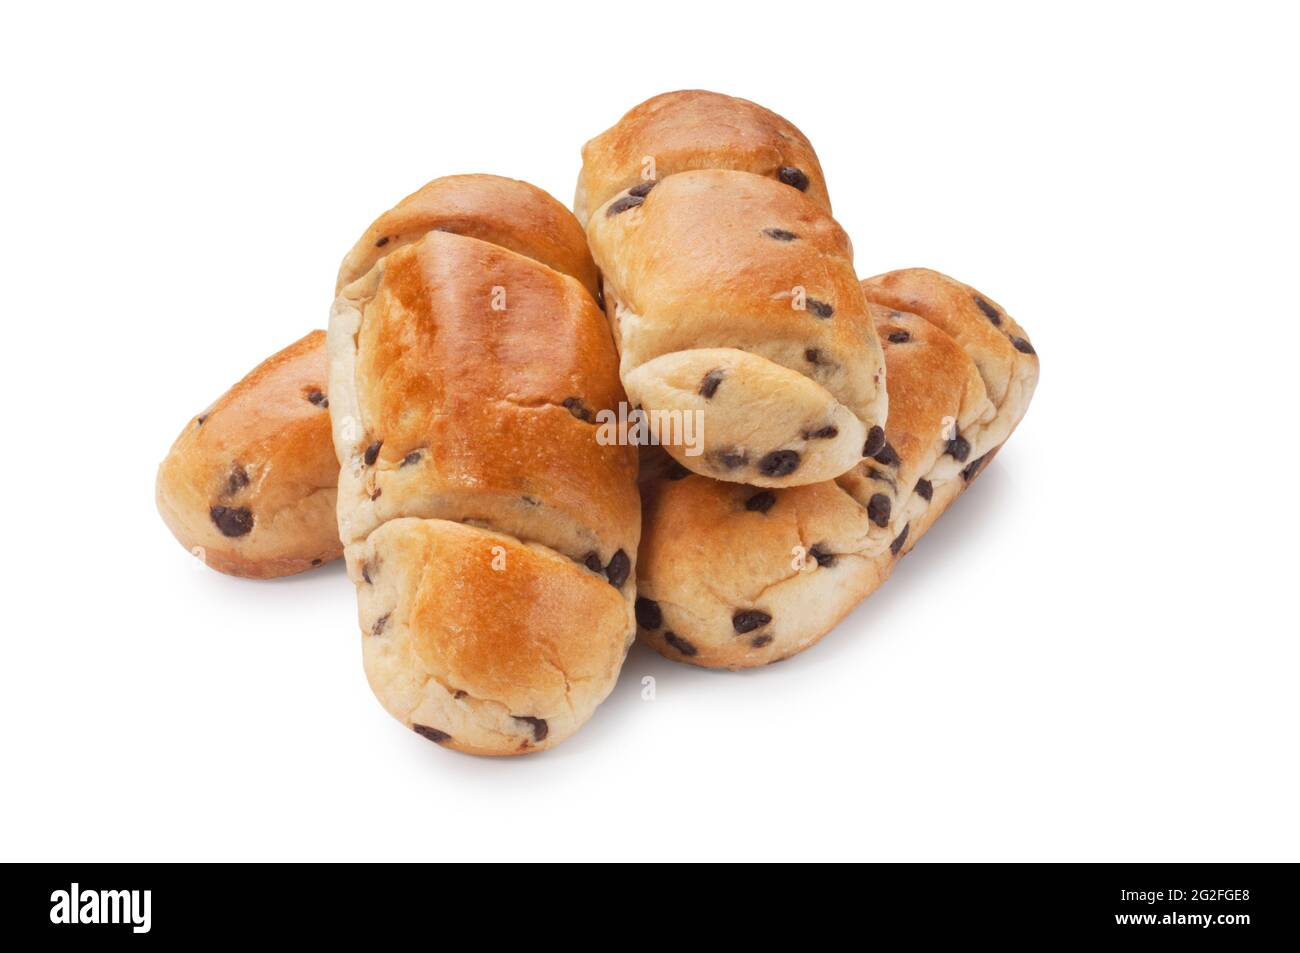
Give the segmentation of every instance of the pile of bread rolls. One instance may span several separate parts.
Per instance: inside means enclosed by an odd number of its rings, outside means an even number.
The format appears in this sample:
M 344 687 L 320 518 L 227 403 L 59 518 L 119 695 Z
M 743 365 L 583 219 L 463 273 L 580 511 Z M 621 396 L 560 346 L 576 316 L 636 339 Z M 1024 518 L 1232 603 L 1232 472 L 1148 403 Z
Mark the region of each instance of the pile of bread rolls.
M 585 145 L 573 213 L 535 186 L 486 174 L 437 178 L 376 219 L 341 261 L 327 333 L 315 331 L 262 363 L 186 426 L 158 471 L 157 506 L 177 540 L 217 571 L 260 579 L 302 572 L 343 555 L 357 594 L 365 671 L 376 696 L 395 718 L 438 745 L 479 755 L 542 751 L 574 733 L 610 692 L 635 637 L 675 661 L 730 670 L 770 664 L 810 647 L 874 589 L 988 462 L 1023 417 L 1038 379 L 1038 359 L 1024 331 L 992 297 L 934 271 L 913 268 L 858 281 L 850 238 L 831 216 L 830 196 L 812 145 L 789 121 L 744 99 L 686 90 L 649 99 Z M 665 423 L 634 431 L 627 420 Z

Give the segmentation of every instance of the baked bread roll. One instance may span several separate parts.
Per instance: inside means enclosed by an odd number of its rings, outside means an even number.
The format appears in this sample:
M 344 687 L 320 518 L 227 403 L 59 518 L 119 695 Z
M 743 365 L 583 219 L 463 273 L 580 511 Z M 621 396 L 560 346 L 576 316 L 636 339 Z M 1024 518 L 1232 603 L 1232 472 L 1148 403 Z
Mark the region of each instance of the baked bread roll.
M 164 521 L 180 543 L 214 569 L 236 576 L 266 578 L 289 575 L 326 563 L 342 554 L 335 517 L 338 465 L 330 441 L 325 332 L 315 331 L 266 360 L 186 425 L 157 471 L 156 502 Z
M 604 302 L 620 355 L 620 373 L 630 400 L 647 414 L 666 451 L 686 468 L 716 479 L 770 487 L 812 484 L 841 475 L 859 461 L 871 428 L 883 426 L 887 409 L 881 354 L 852 265 L 852 243 L 833 218 L 820 166 L 808 140 L 785 119 L 746 100 L 696 90 L 662 94 L 632 109 L 620 122 L 585 145 L 575 204 L 603 279 Z
M 667 657 L 706 667 L 737 669 L 769 664 L 808 648 L 889 577 L 898 559 L 907 553 L 999 449 L 979 442 L 991 433 L 1009 434 L 1024 413 L 1033 384 L 1019 390 L 1012 410 L 991 399 L 974 359 L 952 335 L 916 315 L 875 304 L 869 307 L 884 348 L 891 413 L 874 455 L 836 481 L 794 488 L 762 489 L 710 481 L 651 454 L 644 460 L 644 511 L 636 612 L 641 639 Z M 916 302 L 960 333 L 970 318 L 960 301 L 917 294 Z M 975 437 L 968 453 L 961 452 L 960 435 Z M 951 278 L 928 286 L 943 292 Z
M 601 312 L 580 280 L 546 265 L 535 247 L 520 252 L 472 237 L 435 230 L 393 251 L 340 293 L 331 312 L 329 343 L 334 445 L 341 465 L 338 517 L 349 573 L 357 587 L 365 667 L 372 689 L 393 716 L 438 744 L 475 754 L 512 754 L 546 749 L 575 732 L 611 690 L 635 631 L 632 611 L 639 518 L 635 448 L 599 442 L 595 415 L 624 401 L 613 344 Z M 575 244 L 564 251 L 569 260 L 582 261 L 581 230 L 572 230 Z M 496 210 L 506 222 L 512 208 Z
M 578 219 L 585 227 L 592 211 L 632 187 L 681 172 L 702 169 L 732 169 L 769 177 L 799 190 L 828 213 L 831 208 L 820 164 L 808 139 L 786 119 L 750 101 L 703 90 L 685 90 L 658 95 L 627 112 L 615 126 L 586 143 L 582 151 L 583 164 L 573 205 Z

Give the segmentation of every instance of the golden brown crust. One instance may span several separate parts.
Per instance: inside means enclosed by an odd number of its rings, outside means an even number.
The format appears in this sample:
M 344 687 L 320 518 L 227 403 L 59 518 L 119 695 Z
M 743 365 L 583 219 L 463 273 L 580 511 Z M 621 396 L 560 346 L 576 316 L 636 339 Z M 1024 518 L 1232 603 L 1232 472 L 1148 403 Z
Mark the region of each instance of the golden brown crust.
M 184 428 L 157 472 L 156 499 L 162 517 L 178 540 L 216 570 L 237 576 L 267 578 L 297 573 L 338 557 L 342 552 L 334 516 L 338 467 L 331 447 L 324 331 L 314 331 L 260 364 Z
M 340 463 L 339 519 L 350 575 L 358 588 L 367 672 L 377 696 L 394 717 L 440 744 L 477 754 L 511 754 L 544 749 L 574 732 L 611 690 L 633 634 L 632 604 L 639 521 L 635 448 L 598 442 L 594 415 L 623 401 L 612 340 L 599 308 L 578 281 L 526 256 L 473 237 L 435 231 L 389 254 L 337 297 L 329 334 L 334 442 Z
M 884 349 L 890 398 L 890 413 L 882 449 L 836 480 L 863 507 L 887 508 L 889 517 L 876 526 L 875 542 L 882 544 L 895 540 L 912 519 L 929 510 L 927 500 L 916 497 L 918 483 L 925 482 L 932 488 L 955 479 L 974 454 L 962 435 L 974 436 L 995 414 L 975 365 L 963 349 L 945 332 L 914 315 L 873 304 L 868 307 Z
M 356 342 L 356 428 L 341 487 L 351 510 L 344 533 L 350 539 L 397 515 L 469 520 L 545 544 L 581 561 L 594 552 L 604 566 L 618 550 L 634 554 L 639 507 L 634 487 L 635 455 L 631 448 L 598 444 L 595 415 L 623 401 L 608 331 L 594 302 L 576 282 L 523 256 L 478 240 L 435 232 L 385 258 L 381 279 L 373 288 L 349 289 L 341 296 L 363 314 Z M 376 443 L 375 456 L 353 475 L 349 465 Z
M 798 485 L 833 478 L 855 464 L 868 428 L 885 420 L 886 399 L 880 350 L 852 264 L 847 236 L 828 214 L 797 191 L 744 171 L 707 170 L 679 173 L 661 181 L 629 207 L 624 196 L 605 205 L 588 226 L 592 250 L 604 274 L 607 308 L 620 353 L 620 370 L 631 401 L 648 411 L 703 414 L 703 455 L 693 456 L 679 445 L 666 448 L 684 467 L 715 478 L 761 485 Z M 766 466 L 771 454 L 794 455 L 791 469 Z
M 349 564 L 367 568 L 358 590 L 367 675 L 377 695 L 414 729 L 448 747 L 474 754 L 513 754 L 543 750 L 566 738 L 586 720 L 608 691 L 610 674 L 621 667 L 629 625 L 627 601 L 604 580 L 544 547 L 526 545 L 510 537 L 454 522 L 407 518 L 389 521 L 361 542 L 349 547 Z
M 704 667 L 736 669 L 765 665 L 799 652 L 817 640 L 888 576 L 893 561 L 870 551 L 870 525 L 866 511 L 833 482 L 774 489 L 759 489 L 691 474 L 676 480 L 660 480 L 647 487 L 644 503 L 644 531 L 639 563 L 637 616 L 641 638 L 666 657 Z
M 778 180 L 784 169 L 787 180 L 804 186 L 801 192 L 829 213 L 830 203 L 820 165 L 808 139 L 786 119 L 750 101 L 703 90 L 686 90 L 660 94 L 628 111 L 613 127 L 588 142 L 582 149 L 583 165 L 575 199 L 575 213 L 585 226 L 593 211 L 619 193 L 648 179 L 662 179 L 679 172 L 701 169 L 734 169 Z
M 864 280 L 861 285 L 868 300 L 883 306 L 917 314 L 952 337 L 973 360 L 985 384 L 988 396 L 997 410 L 993 419 L 982 424 L 979 434 L 971 436 L 972 449 L 977 456 L 1003 444 L 1026 411 L 1039 377 L 1039 359 L 1024 329 L 992 299 L 968 285 L 931 269 L 913 268 L 886 273 Z
M 901 482 L 910 484 L 931 469 L 939 443 L 957 437 L 962 423 L 973 424 L 990 415 L 993 410 L 974 364 L 951 337 L 914 314 L 872 306 L 872 315 L 886 355 L 887 374 L 898 379 L 892 394 L 890 420 L 885 432 L 903 461 L 896 470 Z
M 584 232 L 569 211 L 549 194 L 525 182 L 492 175 L 452 175 L 432 181 L 377 218 L 344 259 L 338 274 L 336 292 L 366 274 L 379 259 L 435 230 L 449 232 L 483 240 L 534 259 L 578 280 L 594 297 L 598 292 L 596 269 L 587 249 Z

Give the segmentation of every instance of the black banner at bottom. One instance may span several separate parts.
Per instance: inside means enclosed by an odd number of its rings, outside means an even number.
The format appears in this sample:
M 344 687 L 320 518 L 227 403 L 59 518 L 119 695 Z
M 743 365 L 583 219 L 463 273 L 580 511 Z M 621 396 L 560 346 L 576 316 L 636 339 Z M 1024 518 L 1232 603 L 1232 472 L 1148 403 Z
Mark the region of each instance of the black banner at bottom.
M 192 864 L 7 865 L 0 907 L 9 936 L 86 941 L 94 945 L 280 938 L 296 941 L 393 938 L 439 923 L 430 943 L 472 929 L 493 939 L 531 927 L 554 943 L 556 927 L 585 932 L 603 927 L 667 944 L 716 931 L 730 941 L 753 931 L 768 936 L 773 921 L 829 939 L 827 928 L 846 927 L 858 936 L 885 935 L 929 939 L 1060 939 L 1210 942 L 1235 945 L 1284 941 L 1296 934 L 1293 865 L 1017 865 L 845 865 L 819 872 L 748 869 L 630 869 L 600 878 L 604 887 L 590 887 L 579 871 L 503 871 L 474 865 Z

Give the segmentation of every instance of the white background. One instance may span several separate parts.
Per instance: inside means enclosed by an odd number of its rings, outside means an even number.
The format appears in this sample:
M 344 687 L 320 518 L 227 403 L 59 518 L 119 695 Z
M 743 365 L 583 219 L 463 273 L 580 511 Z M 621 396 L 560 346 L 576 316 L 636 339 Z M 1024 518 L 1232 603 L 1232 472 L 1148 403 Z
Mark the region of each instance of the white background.
M 2 15 L 4 340 L 4 620 L 0 680 L 0 857 L 5 859 L 728 858 L 1300 860 L 1296 521 L 1297 187 L 1297 23 L 1283 5 L 1021 4 L 694 3 L 217 5 L 207 7 L 9 4 Z M 489 761 L 438 750 L 384 714 L 363 680 L 353 593 L 339 566 L 275 583 L 228 579 L 199 567 L 171 537 L 153 509 L 154 470 L 183 424 L 262 358 L 325 322 L 338 259 L 377 214 L 434 176 L 480 170 L 529 179 L 568 203 L 583 143 L 653 93 L 704 86 L 754 99 L 791 118 L 814 142 L 863 276 L 914 264 L 939 268 L 994 296 L 1026 326 L 1042 358 L 1042 385 L 1023 425 L 992 466 L 878 592 L 811 652 L 749 675 L 701 672 L 635 649 L 612 696 L 575 738 L 541 757 Z M 640 700 L 642 676 L 657 678 L 657 701 Z

